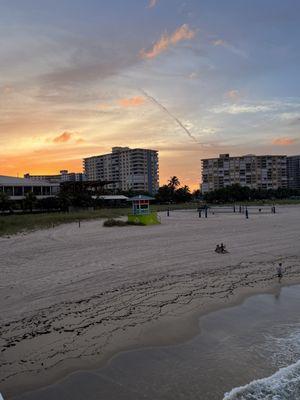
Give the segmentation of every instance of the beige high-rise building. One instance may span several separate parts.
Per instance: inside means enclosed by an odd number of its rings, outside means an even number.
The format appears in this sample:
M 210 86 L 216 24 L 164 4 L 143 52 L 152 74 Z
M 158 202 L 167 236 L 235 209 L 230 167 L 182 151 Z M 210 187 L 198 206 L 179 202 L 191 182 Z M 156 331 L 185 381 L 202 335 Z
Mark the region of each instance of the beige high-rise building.
M 243 186 L 247 186 L 254 189 L 271 189 L 286 188 L 288 183 L 287 178 L 287 157 L 284 155 L 264 155 L 260 156 L 252 155 L 247 155 L 236 157 L 230 157 L 229 154 L 221 154 L 219 158 L 201 159 L 202 175 L 202 194 L 211 191 L 235 184 Z
M 153 195 L 157 192 L 159 185 L 158 151 L 154 150 L 144 149 L 139 148 L 133 149 L 126 147 L 113 147 L 112 153 L 90 157 L 84 159 L 84 172 L 88 181 L 98 180 L 103 181 L 115 181 L 106 187 L 124 191 L 133 190 L 139 192 L 148 192 Z

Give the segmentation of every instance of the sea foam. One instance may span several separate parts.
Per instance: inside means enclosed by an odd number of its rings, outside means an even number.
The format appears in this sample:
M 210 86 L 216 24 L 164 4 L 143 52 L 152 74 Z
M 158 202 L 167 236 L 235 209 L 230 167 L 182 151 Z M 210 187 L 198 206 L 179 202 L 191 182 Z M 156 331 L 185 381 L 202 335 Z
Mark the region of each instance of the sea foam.
M 236 388 L 225 394 L 224 400 L 300 400 L 300 359 L 299 361 L 287 367 L 282 368 L 272 376 L 254 381 L 242 387 Z
M 300 358 L 300 324 L 293 324 L 289 325 L 285 324 L 274 328 L 272 334 L 266 335 L 266 341 L 265 348 L 267 351 L 268 355 L 271 360 L 273 365 L 278 368 L 281 368 L 297 362 Z

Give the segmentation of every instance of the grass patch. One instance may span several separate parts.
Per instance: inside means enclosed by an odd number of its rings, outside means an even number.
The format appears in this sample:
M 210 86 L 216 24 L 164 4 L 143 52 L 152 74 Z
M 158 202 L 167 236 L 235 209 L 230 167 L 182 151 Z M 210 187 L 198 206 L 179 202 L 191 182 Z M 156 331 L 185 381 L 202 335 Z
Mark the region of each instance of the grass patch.
M 64 213 L 57 213 L 33 214 L 18 215 L 0 216 L 0 236 L 16 234 L 16 233 L 32 231 L 38 229 L 45 229 L 62 224 L 97 219 L 101 219 L 114 218 L 126 215 L 130 212 L 130 209 L 124 208 L 117 208 L 113 209 L 103 209 L 92 211 L 87 211 Z
M 139 222 L 130 221 L 126 221 L 126 225 L 137 226 L 145 226 L 143 223 Z
M 62 224 L 97 219 L 104 219 L 117 218 L 122 216 L 126 216 L 131 212 L 131 208 L 105 208 L 93 211 L 85 211 L 65 213 L 61 212 L 52 213 L 34 214 L 14 215 L 0 216 L 0 236 L 11 235 L 22 232 L 26 232 L 41 229 L 45 229 Z M 191 203 L 189 204 L 175 205 L 177 204 L 169 205 L 155 205 L 151 206 L 152 210 L 157 212 L 161 211 L 165 211 L 169 208 L 170 210 L 179 209 L 187 209 L 196 208 L 195 204 Z

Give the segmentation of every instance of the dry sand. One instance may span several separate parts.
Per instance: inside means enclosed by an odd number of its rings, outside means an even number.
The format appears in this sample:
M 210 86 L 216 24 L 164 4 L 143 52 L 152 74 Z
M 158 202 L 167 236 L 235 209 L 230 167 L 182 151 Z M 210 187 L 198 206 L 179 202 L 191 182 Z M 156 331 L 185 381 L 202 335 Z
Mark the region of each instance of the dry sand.
M 103 228 L 101 220 L 82 223 L 80 228 L 75 224 L 64 225 L 51 229 L 0 239 L 0 289 L 1 293 L 0 314 L 0 392 L 9 397 L 20 392 L 46 384 L 74 370 L 98 366 L 118 351 L 142 345 L 167 344 L 186 339 L 196 333 L 198 328 L 197 316 L 213 308 L 228 306 L 250 293 L 277 290 L 279 284 L 275 276 L 277 263 L 282 260 L 285 271 L 282 284 L 300 283 L 300 206 L 278 207 L 278 214 L 250 214 L 249 221 L 239 214 L 216 214 L 200 219 L 195 211 L 177 211 L 161 215 L 162 224 L 158 226 L 142 227 Z M 225 242 L 230 253 L 222 255 L 213 252 L 217 242 Z

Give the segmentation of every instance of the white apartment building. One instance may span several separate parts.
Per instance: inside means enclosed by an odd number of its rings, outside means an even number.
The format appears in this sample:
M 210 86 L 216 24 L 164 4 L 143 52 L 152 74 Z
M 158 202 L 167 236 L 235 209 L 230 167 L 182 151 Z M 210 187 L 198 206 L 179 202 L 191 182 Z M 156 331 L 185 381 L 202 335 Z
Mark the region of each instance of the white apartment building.
M 114 181 L 106 187 L 108 188 L 126 191 L 131 189 L 138 192 L 148 192 L 154 195 L 157 191 L 159 186 L 159 174 L 158 151 L 154 150 L 137 148 L 133 149 L 126 147 L 113 147 L 112 153 L 90 157 L 84 159 L 84 172 L 88 181 Z
M 288 184 L 287 173 L 287 157 L 284 155 L 264 155 L 260 156 L 252 155 L 247 155 L 235 157 L 230 157 L 229 154 L 221 154 L 219 158 L 201 159 L 202 175 L 202 194 L 218 189 L 235 184 L 243 186 L 247 186 L 254 189 L 264 189 L 264 190 L 281 188 L 286 188 Z

